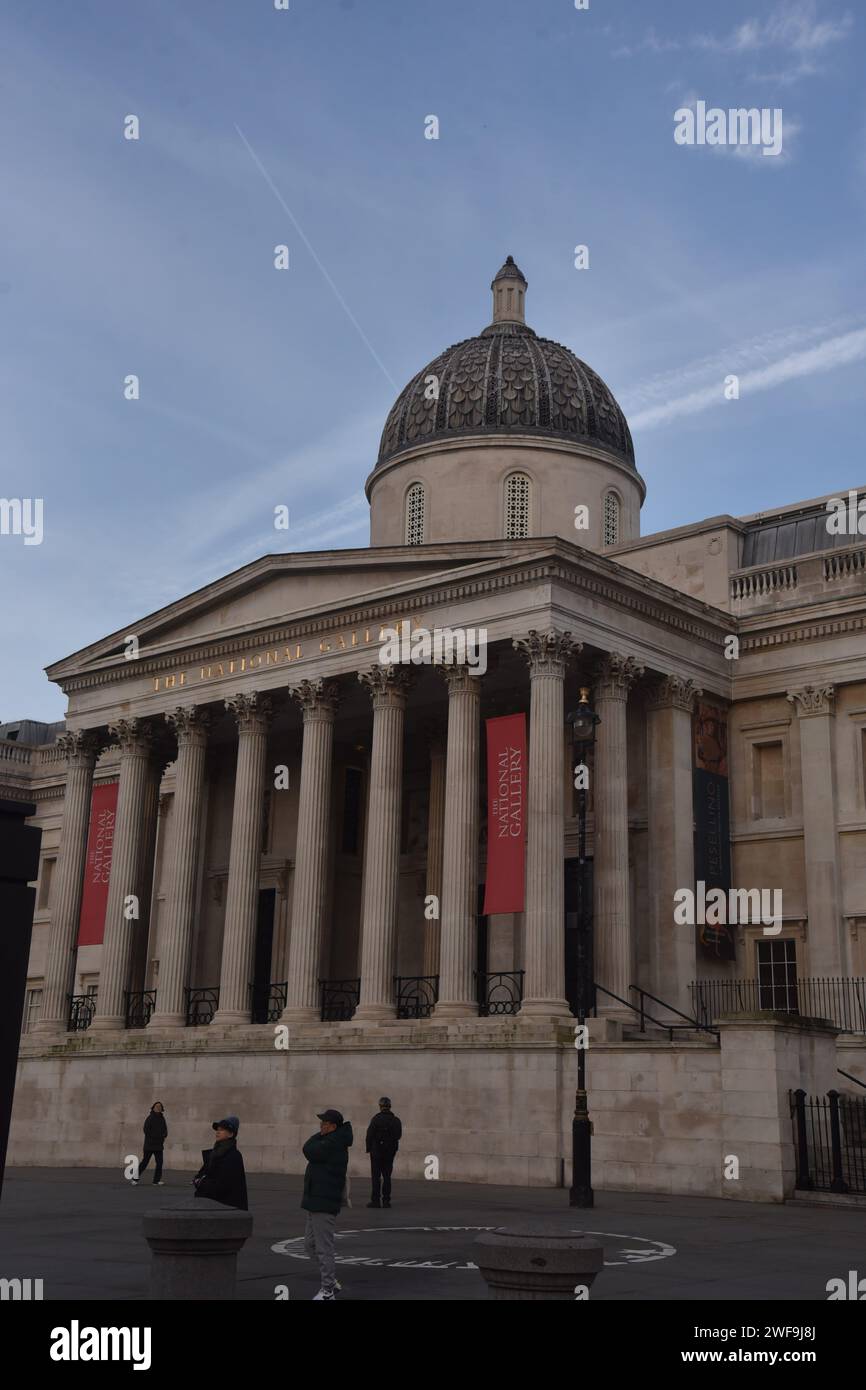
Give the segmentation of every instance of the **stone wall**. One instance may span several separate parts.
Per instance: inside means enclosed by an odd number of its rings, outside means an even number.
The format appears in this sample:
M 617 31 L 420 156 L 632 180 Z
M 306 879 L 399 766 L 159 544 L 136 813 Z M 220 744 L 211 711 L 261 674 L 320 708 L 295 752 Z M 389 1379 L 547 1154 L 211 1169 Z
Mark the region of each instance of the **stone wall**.
M 440 1180 L 550 1187 L 570 1178 L 571 1124 L 578 1062 L 571 1027 L 496 1019 L 361 1027 L 348 1024 L 292 1030 L 287 1051 L 275 1048 L 276 1030 L 268 1025 L 221 1034 L 215 1029 L 189 1030 L 181 1041 L 162 1041 L 145 1033 L 79 1038 L 46 1051 L 25 1038 L 13 1114 L 9 1162 L 26 1166 L 116 1167 L 119 1177 L 126 1156 L 140 1151 L 143 1119 L 157 1098 L 165 1105 L 169 1129 L 167 1169 L 194 1172 L 211 1140 L 211 1122 L 229 1112 L 241 1116 L 240 1144 L 248 1171 L 303 1173 L 302 1142 L 317 1129 L 316 1111 L 333 1105 L 354 1123 L 356 1135 L 350 1172 L 365 1176 L 364 1132 L 382 1094 L 388 1094 L 406 1129 L 396 1174 L 420 1180 L 436 1157 Z M 791 1193 L 794 1162 L 788 1091 L 800 1086 L 815 1094 L 839 1084 L 834 1034 L 819 1027 L 764 1018 L 721 1023 L 721 1046 L 702 1041 L 672 1043 L 592 1039 L 588 1056 L 590 1112 L 594 1122 L 593 1183 L 597 1189 L 676 1193 L 778 1201 Z M 723 1167 L 729 1154 L 739 1159 L 739 1178 L 726 1180 Z

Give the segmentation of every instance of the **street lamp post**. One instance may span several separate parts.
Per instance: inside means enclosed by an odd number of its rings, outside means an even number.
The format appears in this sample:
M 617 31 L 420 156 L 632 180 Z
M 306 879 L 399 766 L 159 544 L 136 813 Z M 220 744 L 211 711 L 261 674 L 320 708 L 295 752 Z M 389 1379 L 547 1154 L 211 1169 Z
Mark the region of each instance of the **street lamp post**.
M 589 705 L 589 688 L 581 688 L 578 707 L 566 717 L 572 732 L 578 795 L 578 847 L 579 885 L 577 1002 L 580 1043 L 578 1050 L 578 1078 L 572 1127 L 572 1181 L 569 1200 L 571 1206 L 589 1208 L 595 1204 L 591 1181 L 591 1144 L 592 1126 L 588 1111 L 586 1083 L 586 1048 L 584 1031 L 587 1013 L 591 1007 L 593 989 L 591 948 L 593 924 L 592 904 L 587 888 L 586 832 L 588 770 L 586 760 L 595 739 L 595 730 L 600 719 Z

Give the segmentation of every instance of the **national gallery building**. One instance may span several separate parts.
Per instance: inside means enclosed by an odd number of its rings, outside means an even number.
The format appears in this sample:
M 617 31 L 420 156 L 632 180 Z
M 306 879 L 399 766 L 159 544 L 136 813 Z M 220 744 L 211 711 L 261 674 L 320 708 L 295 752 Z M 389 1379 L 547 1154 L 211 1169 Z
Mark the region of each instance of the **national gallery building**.
M 405 1127 L 397 1176 L 420 1178 L 432 1153 L 442 1180 L 557 1185 L 568 1165 L 576 1070 L 575 1026 L 582 999 L 592 1007 L 587 1065 L 595 1186 L 781 1200 L 793 1184 L 789 1090 L 824 1092 L 866 1074 L 866 536 L 830 532 L 826 498 L 640 535 L 644 482 L 624 415 L 606 384 L 567 348 L 537 335 L 525 322 L 526 280 L 510 256 L 493 281 L 492 322 L 476 336 L 449 347 L 412 378 L 391 409 L 367 486 L 371 535 L 367 549 L 271 554 L 51 665 L 47 674 L 69 698 L 65 725 L 0 725 L 0 795 L 33 803 L 43 842 L 10 1155 L 12 1163 L 115 1166 L 140 1147 L 142 1119 L 157 1098 L 168 1112 L 167 1170 L 195 1165 L 215 1114 L 237 1112 L 247 1170 L 302 1172 L 301 1144 L 325 1105 L 365 1124 L 386 1092 Z M 594 716 L 594 737 L 575 750 L 572 716 L 581 708 Z M 452 659 L 422 660 L 427 635 L 445 634 Z M 724 1181 L 723 1157 L 740 1155 L 741 1181 Z M 711 912 L 708 892 L 740 909 Z M 400 659 L 384 659 L 396 633 Z

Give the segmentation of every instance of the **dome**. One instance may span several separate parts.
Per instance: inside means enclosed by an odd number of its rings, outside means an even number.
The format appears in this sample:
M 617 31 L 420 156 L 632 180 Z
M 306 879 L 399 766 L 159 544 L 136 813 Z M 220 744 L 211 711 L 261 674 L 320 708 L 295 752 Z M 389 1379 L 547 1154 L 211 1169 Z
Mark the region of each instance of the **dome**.
M 449 347 L 412 378 L 391 408 L 381 439 L 377 468 L 405 451 L 425 444 L 490 434 L 509 434 L 563 439 L 603 450 L 634 470 L 634 450 L 627 422 L 611 391 L 596 373 L 564 346 L 539 336 L 523 322 L 523 302 L 527 282 L 510 255 L 493 281 L 494 321 L 478 335 Z

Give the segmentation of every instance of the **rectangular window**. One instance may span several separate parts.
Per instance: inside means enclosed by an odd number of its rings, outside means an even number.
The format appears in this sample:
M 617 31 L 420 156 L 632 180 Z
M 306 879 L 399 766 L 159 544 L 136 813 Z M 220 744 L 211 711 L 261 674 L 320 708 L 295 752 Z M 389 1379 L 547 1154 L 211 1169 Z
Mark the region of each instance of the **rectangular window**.
M 754 819 L 784 818 L 785 813 L 784 751 L 782 741 L 753 745 L 753 755 Z
M 343 854 L 354 856 L 359 853 L 362 780 L 362 769 L 350 767 L 345 770 L 341 847 Z
M 41 985 L 27 988 L 26 992 L 22 1032 L 27 1034 L 41 1015 L 42 997 L 43 991 Z
M 55 864 L 55 858 L 43 857 L 40 868 L 40 872 L 37 899 L 37 910 L 43 910 L 48 908 L 51 883 Z
M 757 942 L 758 986 L 759 1008 L 795 1013 L 799 1012 L 797 987 L 796 944 L 793 939 L 782 938 L 769 941 Z

